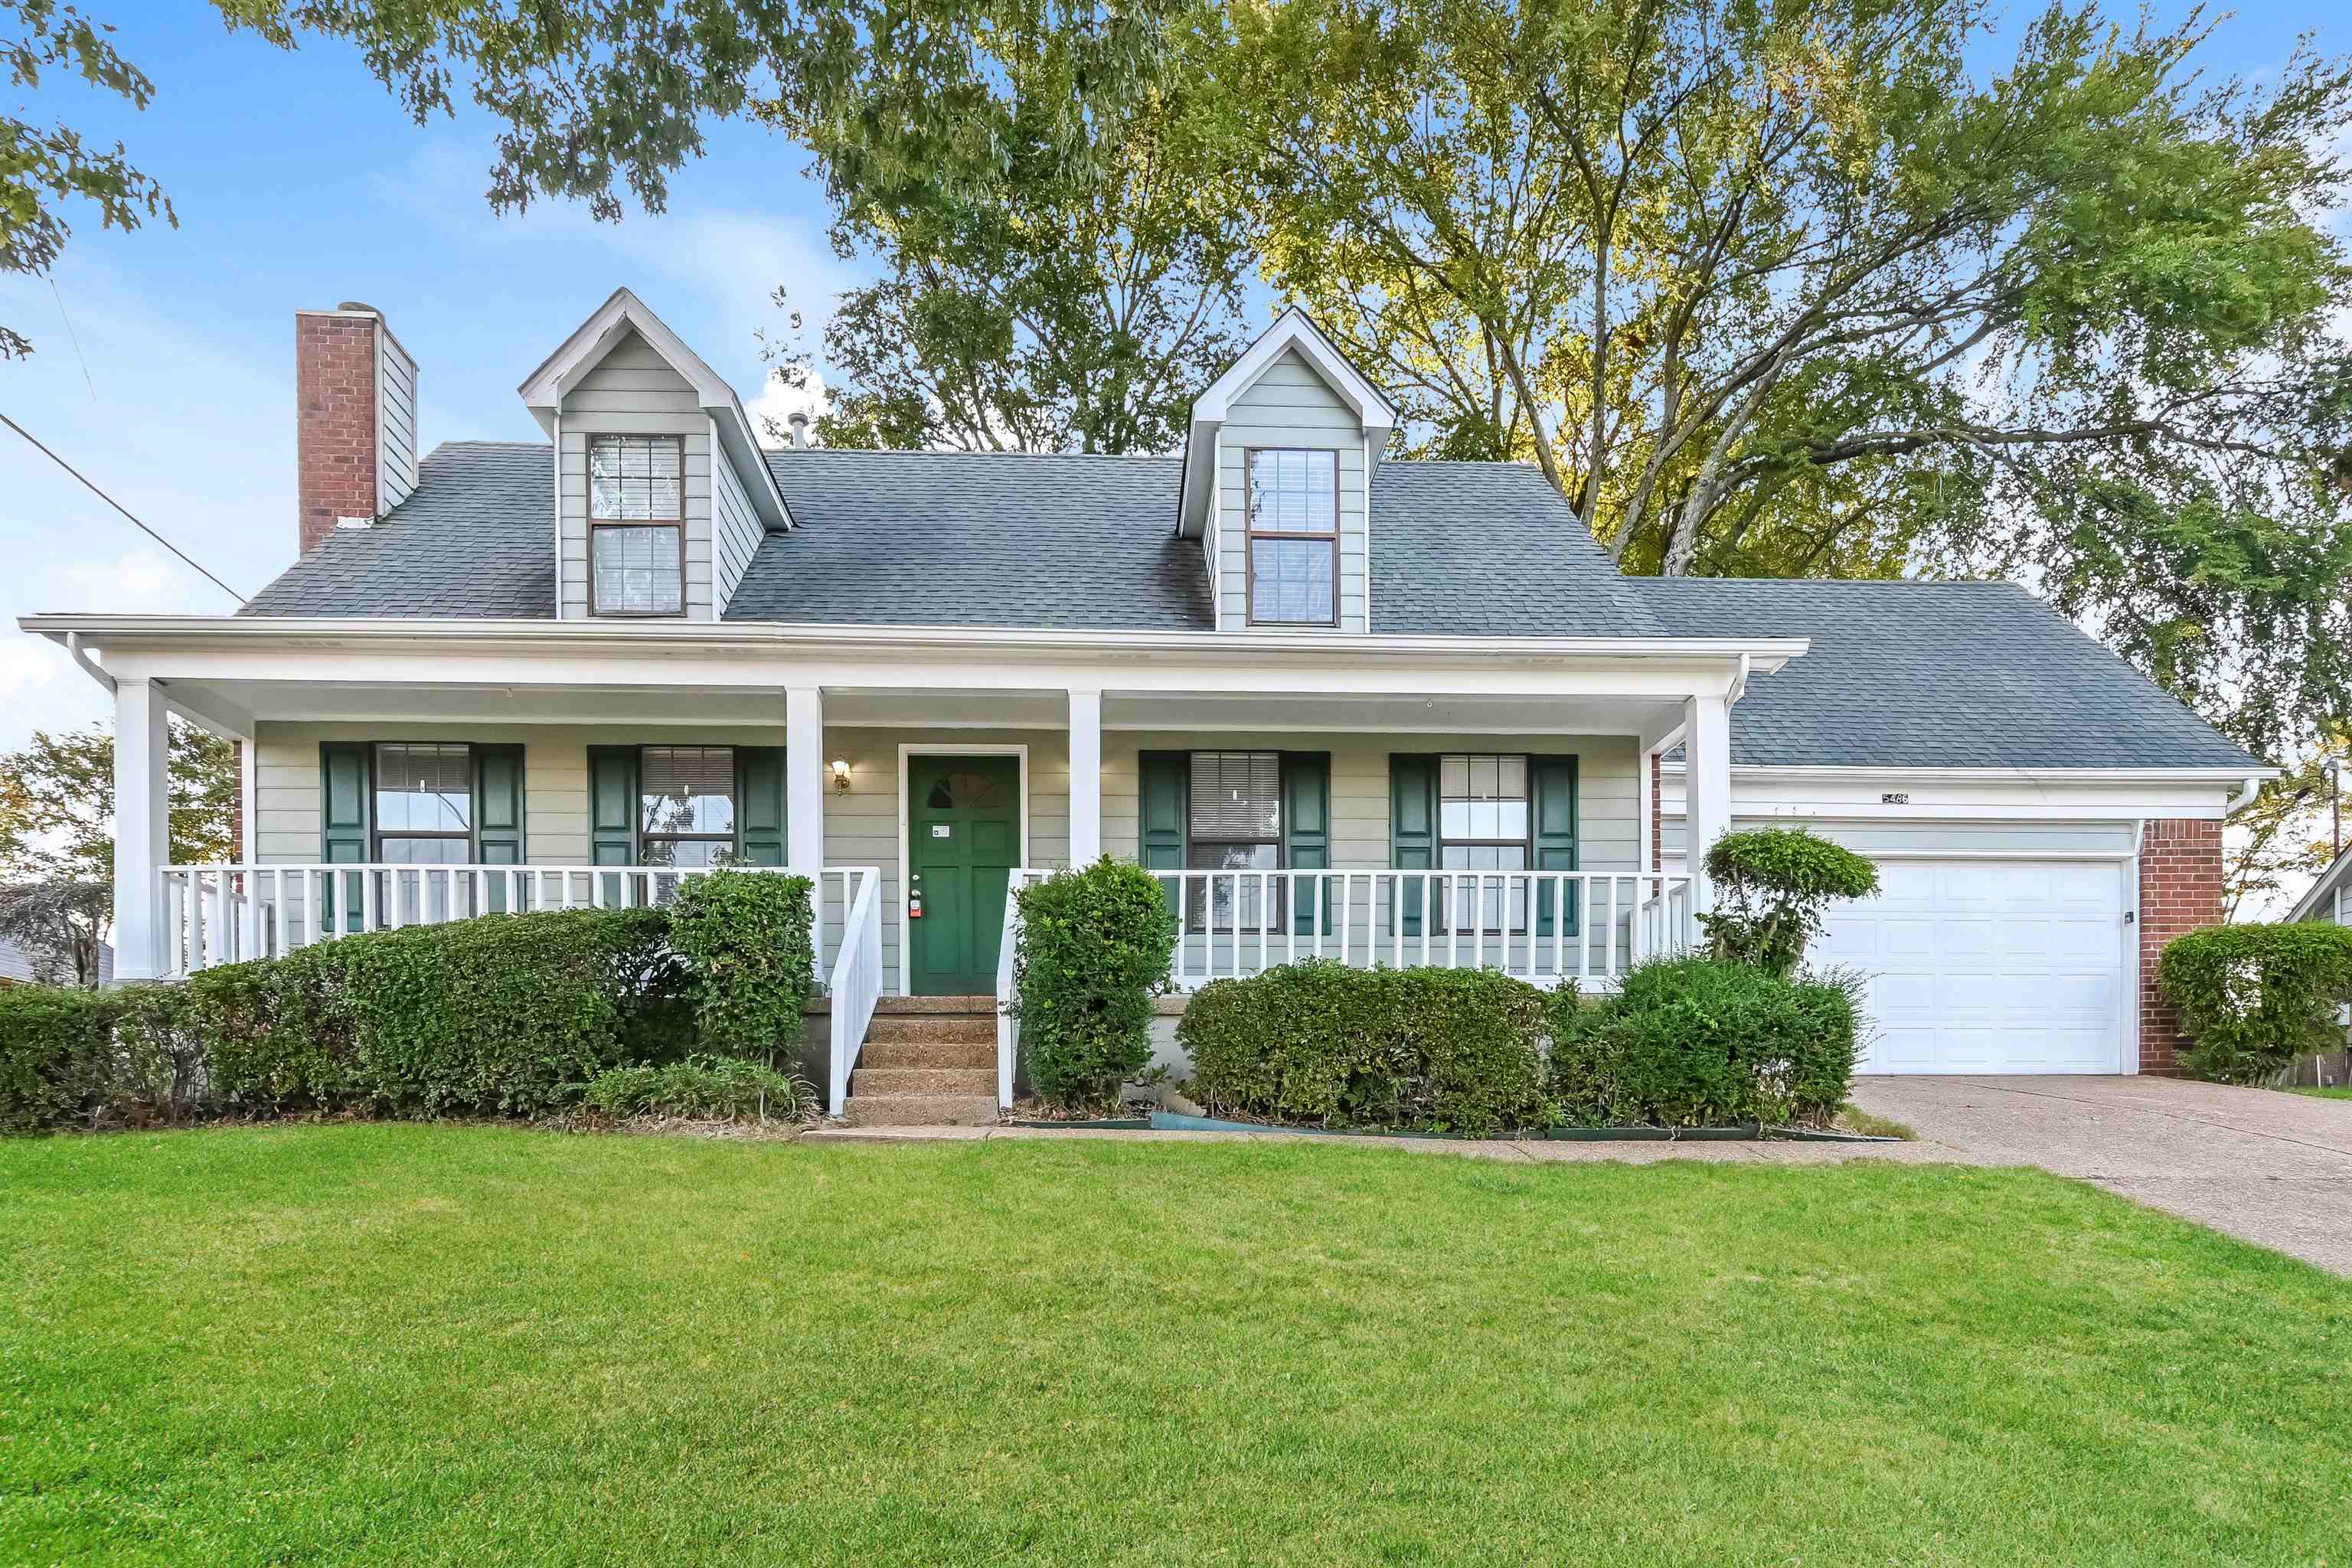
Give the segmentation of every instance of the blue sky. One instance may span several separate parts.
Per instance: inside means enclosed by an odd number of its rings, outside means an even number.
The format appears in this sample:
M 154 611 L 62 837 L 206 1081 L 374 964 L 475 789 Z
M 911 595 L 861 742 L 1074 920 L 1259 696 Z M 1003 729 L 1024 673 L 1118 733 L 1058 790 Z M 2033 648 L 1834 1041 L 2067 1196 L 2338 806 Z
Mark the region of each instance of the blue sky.
M 35 121 L 61 117 L 96 141 L 121 139 L 177 204 L 181 226 L 100 234 L 83 211 L 54 281 L 0 279 L 0 316 L 37 342 L 30 361 L 0 363 L 0 406 L 232 584 L 249 593 L 283 568 L 294 554 L 292 311 L 360 299 L 381 308 L 420 364 L 425 444 L 455 437 L 538 438 L 513 387 L 614 287 L 627 283 L 754 403 L 763 391 L 756 331 L 783 325 L 768 297 L 781 283 L 818 324 L 832 296 L 862 275 L 826 245 L 822 196 L 793 144 L 755 128 L 714 127 L 709 154 L 676 177 L 668 212 L 601 226 L 575 207 L 538 207 L 523 218 L 492 216 L 483 197 L 493 130 L 477 115 L 414 126 L 347 48 L 311 42 L 290 53 L 225 30 L 208 5 L 105 5 L 91 8 L 119 26 L 118 45 L 156 81 L 157 98 L 145 112 L 63 82 L 9 110 Z M 34 611 L 98 609 L 223 613 L 227 601 L 3 429 L 0 436 L 0 749 L 18 747 L 31 731 L 102 718 L 100 691 L 58 649 L 13 633 L 14 616 Z M 2309 10 L 2263 5 L 2225 23 L 2209 68 L 2258 73 L 2284 60 Z

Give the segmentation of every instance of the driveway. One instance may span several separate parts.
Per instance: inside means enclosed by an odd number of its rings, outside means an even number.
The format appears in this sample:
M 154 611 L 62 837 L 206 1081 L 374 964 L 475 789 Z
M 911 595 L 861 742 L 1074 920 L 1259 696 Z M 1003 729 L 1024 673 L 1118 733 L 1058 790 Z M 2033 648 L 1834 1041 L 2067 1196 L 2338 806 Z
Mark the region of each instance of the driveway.
M 2157 1078 L 1991 1076 L 1944 1078 L 1858 1077 L 1851 1095 L 1855 1105 L 1913 1127 L 1925 1147 L 1940 1147 L 1979 1163 L 2032 1164 L 2071 1176 L 2343 1274 L 2352 1275 L 2352 1102 Z

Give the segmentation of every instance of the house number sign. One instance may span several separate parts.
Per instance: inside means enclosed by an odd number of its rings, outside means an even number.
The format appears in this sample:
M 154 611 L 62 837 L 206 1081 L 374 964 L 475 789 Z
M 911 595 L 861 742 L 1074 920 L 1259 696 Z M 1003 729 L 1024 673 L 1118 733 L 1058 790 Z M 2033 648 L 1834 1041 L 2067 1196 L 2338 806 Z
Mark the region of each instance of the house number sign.
M 946 839 L 951 837 L 951 825 L 933 825 L 930 829 L 930 836 L 936 839 Z
M 1906 805 L 1911 802 L 1908 792 L 1888 792 L 1882 795 L 1882 805 Z

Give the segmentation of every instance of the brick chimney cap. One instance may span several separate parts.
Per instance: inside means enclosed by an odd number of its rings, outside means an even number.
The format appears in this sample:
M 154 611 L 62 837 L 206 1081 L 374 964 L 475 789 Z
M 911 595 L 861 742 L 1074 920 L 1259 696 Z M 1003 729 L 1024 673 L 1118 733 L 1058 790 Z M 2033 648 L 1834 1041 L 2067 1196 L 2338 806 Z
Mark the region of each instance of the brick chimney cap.
M 339 303 L 338 311 L 362 312 L 383 319 L 383 312 L 376 308 L 364 302 L 353 300 L 345 300 Z

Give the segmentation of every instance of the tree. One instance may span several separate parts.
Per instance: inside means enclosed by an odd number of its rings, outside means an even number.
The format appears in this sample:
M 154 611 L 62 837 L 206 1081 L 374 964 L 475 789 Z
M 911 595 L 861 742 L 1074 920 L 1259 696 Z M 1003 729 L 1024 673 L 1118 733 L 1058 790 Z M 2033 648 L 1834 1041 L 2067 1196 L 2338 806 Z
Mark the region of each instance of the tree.
M 2352 67 L 2298 57 L 2264 86 L 2199 83 L 2191 68 L 2209 25 L 2120 32 L 2088 8 L 2042 13 L 1996 73 L 1976 65 L 1992 24 L 1975 0 L 1794 0 L 1765 8 L 1723 0 L 1559 0 L 1506 8 L 1477 0 L 1255 0 L 1235 7 L 1222 76 L 1261 185 L 1273 280 L 1314 309 L 1348 351 L 1413 390 L 1406 449 L 1536 461 L 1630 569 L 1687 573 L 2042 572 L 2056 600 L 2254 747 L 2284 748 L 2344 708 L 2346 498 L 2327 483 L 2347 450 L 2347 351 L 2327 317 L 2352 291 L 2344 247 L 2322 225 L 2345 197 L 2346 172 L 2328 148 L 2352 116 Z M 2264 677 L 2247 701 L 2231 696 L 2244 670 Z
M 22 924 L 26 931 L 84 931 L 93 944 L 111 923 L 114 790 L 111 733 L 102 725 L 56 734 L 37 731 L 26 750 L 0 757 L 0 884 L 10 896 L 0 907 L 0 925 Z M 238 799 L 238 753 L 235 743 L 173 719 L 170 726 L 170 857 L 175 864 L 217 862 L 236 858 L 234 826 Z M 77 955 L 72 962 L 79 973 L 96 974 Z M 55 940 L 46 951 L 62 951 Z
M 110 918 L 111 889 L 108 884 L 83 881 L 0 886 L 0 939 L 26 954 L 35 982 L 48 984 L 68 984 L 84 988 L 98 988 L 104 977 L 101 952 Z
M 1001 127 L 1004 164 L 984 196 L 870 193 L 845 202 L 833 235 L 839 252 L 878 254 L 886 277 L 843 297 L 824 334 L 827 360 L 845 382 L 816 425 L 821 440 L 842 446 L 1117 453 L 1168 450 L 1182 441 L 1190 396 L 1241 346 L 1242 281 L 1255 257 L 1244 204 L 1195 131 L 1199 113 L 1181 92 L 1144 91 L 1100 130 L 1092 158 L 1076 163 L 1064 158 L 1053 120 L 1077 89 L 1066 39 L 1034 35 L 998 40 L 999 59 L 1019 86 Z M 877 115 L 859 120 L 857 149 L 816 142 L 831 163 L 847 163 L 894 136 L 919 138 L 919 129 Z M 786 384 L 805 386 L 811 363 L 796 334 L 771 353 Z M 793 128 L 816 141 L 824 127 L 794 123 Z
M 2299 893 L 2311 878 L 2326 868 L 2338 851 L 2331 839 L 2331 806 L 2337 804 L 2336 769 L 2352 763 L 2352 730 L 2339 724 L 2331 727 L 2307 758 L 2265 786 L 2229 823 L 2241 841 L 2231 846 L 2227 859 L 2227 919 L 2234 921 L 2246 911 L 2249 900 Z

